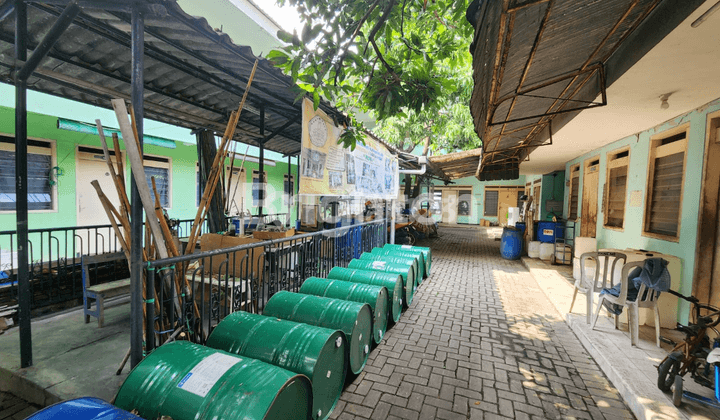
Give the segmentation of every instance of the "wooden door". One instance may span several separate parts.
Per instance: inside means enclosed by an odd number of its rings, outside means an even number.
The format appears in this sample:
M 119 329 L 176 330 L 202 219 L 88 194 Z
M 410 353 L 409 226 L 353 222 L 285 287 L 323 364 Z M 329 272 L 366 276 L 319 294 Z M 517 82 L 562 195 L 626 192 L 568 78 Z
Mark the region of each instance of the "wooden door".
M 501 189 L 498 193 L 498 223 L 502 226 L 507 225 L 509 208 L 517 206 L 517 189 Z
M 76 213 L 78 226 L 109 225 L 109 221 L 95 189 L 91 184 L 92 180 L 97 180 L 103 192 L 119 212 L 120 202 L 115 185 L 101 151 L 95 152 L 88 150 L 78 150 L 76 166 Z M 91 254 L 115 251 L 115 235 L 112 229 L 90 229 L 76 232 L 80 238 L 76 238 L 76 249 L 78 254 Z M 118 167 L 114 164 L 116 172 Z
M 236 215 L 242 213 L 246 207 L 245 206 L 245 189 L 246 177 L 244 168 L 241 173 L 240 168 L 233 168 L 233 172 L 230 178 L 230 192 L 226 199 L 230 201 L 229 210 L 229 215 Z M 229 173 L 229 166 L 228 169 L 226 173 Z
M 715 164 L 720 158 L 720 112 L 715 112 L 708 117 L 706 148 L 700 205 L 699 234 L 695 255 L 695 269 L 693 285 L 693 295 L 699 298 L 701 302 L 716 306 L 720 305 L 720 246 L 718 242 L 720 238 L 720 165 Z
M 457 214 L 458 196 L 458 192 L 453 190 L 442 190 L 442 222 L 445 223 L 453 224 L 457 223 Z
M 596 237 L 597 218 L 598 206 L 598 187 L 599 165 L 599 158 L 588 159 L 585 166 L 583 184 L 583 189 L 581 215 L 581 231 L 580 236 L 585 237 Z

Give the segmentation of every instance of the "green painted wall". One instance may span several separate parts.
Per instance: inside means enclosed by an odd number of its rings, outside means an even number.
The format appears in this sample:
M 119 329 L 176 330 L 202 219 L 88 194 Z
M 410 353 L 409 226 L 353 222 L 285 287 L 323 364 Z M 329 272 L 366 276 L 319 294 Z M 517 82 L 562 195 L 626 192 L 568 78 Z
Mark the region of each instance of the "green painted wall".
M 679 257 L 682 261 L 682 280 L 680 293 L 687 295 L 691 294 L 696 250 L 700 195 L 702 180 L 704 151 L 706 135 L 707 114 L 720 110 L 720 98 L 702 107 L 672 119 L 655 127 L 617 141 L 582 155 L 566 163 L 566 171 L 568 175 L 571 166 L 599 154 L 600 158 L 600 168 L 598 186 L 598 195 L 597 240 L 599 248 L 629 248 L 650 250 Z M 650 137 L 686 123 L 690 122 L 686 163 L 679 242 L 675 242 L 642 236 L 643 217 L 645 205 Z M 606 181 L 607 153 L 626 146 L 630 146 L 630 158 L 625 213 L 624 230 L 618 230 L 603 228 L 604 216 L 602 212 L 602 194 Z M 687 323 L 689 308 L 682 299 L 679 308 L 679 322 Z M 642 199 L 639 206 L 630 206 L 630 195 L 632 191 L 640 191 Z M 564 199 L 565 203 L 564 214 L 568 214 L 567 204 L 569 188 L 565 188 Z M 580 191 L 582 191 L 583 175 L 581 170 L 580 177 Z M 583 205 L 580 199 L 579 207 Z M 576 231 L 579 232 L 579 222 Z
M 523 174 L 516 180 L 492 181 L 480 181 L 474 177 L 469 177 L 458 179 L 453 181 L 452 187 L 460 189 L 468 189 L 472 190 L 471 199 L 470 216 L 458 216 L 457 223 L 468 224 L 479 224 L 481 219 L 485 219 L 492 222 L 497 223 L 498 219 L 497 216 L 484 216 L 485 186 L 524 186 L 526 181 Z M 445 184 L 441 181 L 433 180 L 434 185 L 441 186 Z M 443 215 L 432 215 L 436 220 L 440 221 Z
M 99 136 L 57 129 L 57 117 L 34 113 L 28 113 L 28 138 L 54 141 L 56 149 L 56 165 L 60 167 L 64 174 L 57 179 L 57 210 L 40 212 L 30 211 L 28 220 L 30 229 L 77 226 L 75 173 L 77 145 L 101 147 Z M 169 157 L 172 163 L 172 176 L 171 183 L 172 193 L 169 214 L 171 218 L 186 219 L 193 219 L 196 213 L 196 170 L 197 154 L 195 145 L 176 141 L 177 148 L 172 149 L 149 145 L 144 147 L 145 154 Z M 289 170 L 286 162 L 276 162 L 275 166 L 266 165 L 268 191 L 277 193 L 269 194 L 264 213 L 285 213 L 287 209 L 283 202 L 283 176 Z M 14 109 L 0 106 L 0 134 L 14 136 Z M 258 163 L 245 162 L 246 175 L 245 202 L 247 206 L 252 204 L 251 184 L 252 180 L 252 170 L 258 168 Z M 15 212 L 0 212 L 0 231 L 16 229 Z M 0 242 L 0 250 L 7 250 L 9 246 L 9 237 L 1 237 Z M 292 205 L 291 221 L 296 219 L 295 205 Z M 297 168 L 294 163 L 291 168 L 293 174 L 297 179 Z M 241 166 L 241 160 L 236 160 L 236 167 Z M 129 164 L 126 164 L 126 174 L 130 172 Z M 257 213 L 257 208 L 250 208 L 253 213 Z M 121 140 L 121 150 L 125 145 Z M 129 182 L 126 188 L 130 191 Z
M 560 210 L 553 212 L 548 208 L 547 203 L 549 201 L 563 201 L 565 186 L 564 187 L 565 179 L 564 171 L 556 171 L 542 176 L 541 187 L 541 209 L 540 220 L 552 220 L 553 215 L 559 219 L 563 217 L 563 206 Z

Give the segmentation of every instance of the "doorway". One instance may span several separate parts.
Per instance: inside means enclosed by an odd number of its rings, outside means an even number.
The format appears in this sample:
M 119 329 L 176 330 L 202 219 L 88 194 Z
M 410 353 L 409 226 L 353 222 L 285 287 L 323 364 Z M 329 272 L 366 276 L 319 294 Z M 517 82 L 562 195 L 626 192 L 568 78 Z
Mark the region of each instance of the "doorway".
M 95 189 L 90 183 L 96 179 L 100 187 L 111 203 L 119 210 L 120 202 L 114 182 L 110 173 L 102 149 L 80 146 L 77 151 L 76 172 L 76 214 L 77 226 L 110 225 L 109 221 Z M 89 229 L 85 232 L 78 230 L 76 240 L 76 248 L 79 253 L 86 255 L 107 252 L 115 249 L 115 232 L 111 229 Z M 114 151 L 110 151 L 110 156 L 116 172 L 115 155 Z M 123 154 L 120 161 L 125 162 Z
M 595 238 L 597 225 L 598 199 L 598 192 L 599 166 L 600 161 L 598 156 L 585 161 L 584 172 L 581 212 L 581 223 L 580 236 Z
M 444 189 L 442 192 L 442 223 L 455 224 L 457 223 L 457 216 L 458 194 L 457 190 Z
M 703 177 L 700 204 L 700 210 L 698 230 L 698 237 L 695 255 L 695 269 L 693 287 L 693 295 L 699 298 L 701 303 L 716 306 L 720 305 L 720 245 L 718 241 L 720 237 L 720 213 L 718 209 L 720 205 L 720 166 L 716 164 L 720 159 L 720 111 L 708 115 L 707 134 L 703 170 Z

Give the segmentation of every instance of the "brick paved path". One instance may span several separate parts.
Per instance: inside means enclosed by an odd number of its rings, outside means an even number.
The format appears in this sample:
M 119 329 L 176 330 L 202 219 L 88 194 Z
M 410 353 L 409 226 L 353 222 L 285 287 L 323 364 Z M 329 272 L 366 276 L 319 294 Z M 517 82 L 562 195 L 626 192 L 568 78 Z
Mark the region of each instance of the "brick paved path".
M 39 410 L 40 408 L 9 393 L 0 391 L 0 420 L 22 420 Z
M 499 255 L 499 243 L 493 239 L 501 234 L 500 229 L 441 228 L 440 238 L 420 244 L 433 247 L 433 275 L 422 284 L 410 308 L 371 355 L 365 370 L 347 387 L 331 417 L 341 419 L 553 419 L 558 418 L 605 419 L 633 418 L 617 391 L 605 377 L 520 262 L 503 260 Z

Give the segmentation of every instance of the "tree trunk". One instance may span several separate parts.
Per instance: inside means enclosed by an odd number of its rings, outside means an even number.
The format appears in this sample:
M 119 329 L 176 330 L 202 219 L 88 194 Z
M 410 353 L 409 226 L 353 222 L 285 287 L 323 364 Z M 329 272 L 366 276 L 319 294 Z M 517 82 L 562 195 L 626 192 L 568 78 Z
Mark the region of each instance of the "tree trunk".
M 200 181 L 200 195 L 202 196 L 211 168 L 217 149 L 213 132 L 209 130 L 203 130 L 198 132 L 197 137 L 197 145 Z M 207 215 L 208 227 L 210 232 L 220 232 L 228 230 L 224 211 L 224 188 L 216 188 Z

